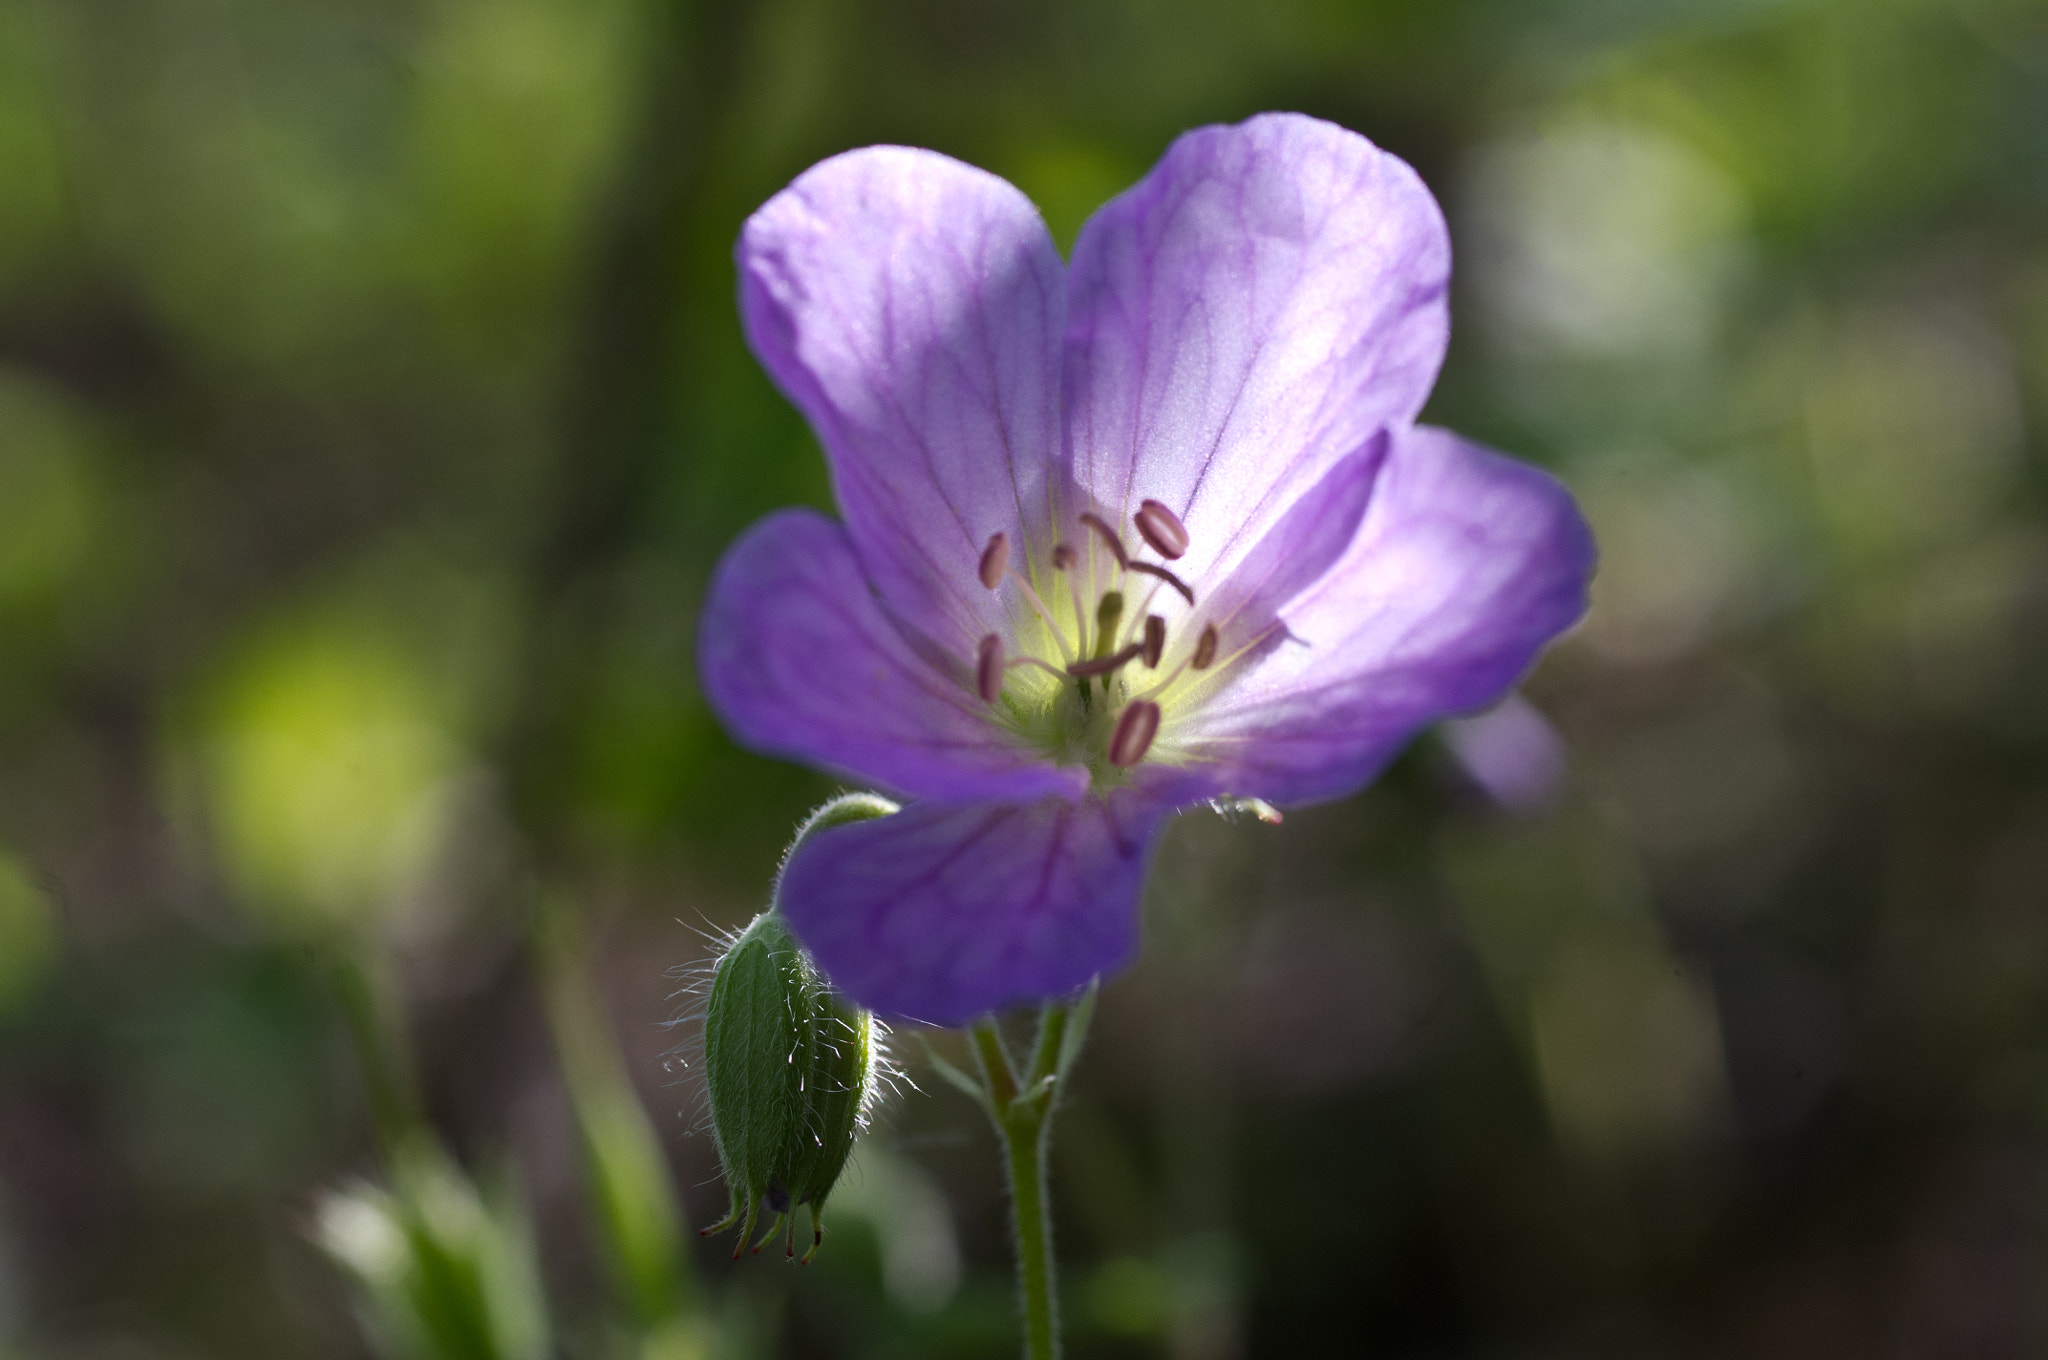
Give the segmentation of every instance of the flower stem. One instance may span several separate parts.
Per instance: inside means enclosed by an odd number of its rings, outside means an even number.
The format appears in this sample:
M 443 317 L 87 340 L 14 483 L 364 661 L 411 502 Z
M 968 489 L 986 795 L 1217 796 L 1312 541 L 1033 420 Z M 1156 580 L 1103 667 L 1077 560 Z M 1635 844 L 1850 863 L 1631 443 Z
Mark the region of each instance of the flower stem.
M 1048 1113 L 1006 1120 L 1003 1136 L 1012 1202 L 1020 1297 L 1025 1329 L 1024 1353 L 1028 1360 L 1055 1360 L 1059 1353 L 1057 1294 L 1046 1179 L 1051 1121 Z
M 971 1036 L 981 1071 L 988 1110 L 1004 1152 L 1010 1194 L 1026 1360 L 1056 1360 L 1060 1352 L 1056 1272 L 1051 1229 L 1048 1172 L 1052 1119 L 1066 1060 L 1070 1058 L 1088 1018 L 1091 997 L 1079 1004 L 1049 1003 L 1043 1009 L 1028 1068 L 1020 1079 L 992 1018 L 975 1024 Z

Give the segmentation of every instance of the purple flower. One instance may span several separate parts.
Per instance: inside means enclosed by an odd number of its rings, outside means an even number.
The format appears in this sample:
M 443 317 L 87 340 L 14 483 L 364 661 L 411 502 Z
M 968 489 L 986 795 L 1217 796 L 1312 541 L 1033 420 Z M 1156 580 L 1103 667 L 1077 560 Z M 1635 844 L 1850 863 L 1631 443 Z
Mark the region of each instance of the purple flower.
M 744 325 L 761 362 L 812 423 L 829 460 L 843 521 L 798 509 L 769 515 L 729 549 L 710 588 L 699 652 L 705 692 L 739 741 L 905 795 L 902 812 L 811 836 L 785 868 L 779 897 L 787 919 L 833 981 L 871 1009 L 943 1023 L 1070 990 L 1129 962 L 1147 854 L 1171 811 L 1214 797 L 1254 797 L 1284 804 L 1340 797 L 1365 785 L 1422 725 L 1494 702 L 1582 611 L 1595 550 L 1569 494 L 1545 474 L 1413 421 L 1431 388 L 1447 342 L 1448 237 L 1437 204 L 1409 166 L 1347 130 L 1294 114 L 1185 134 L 1148 175 L 1086 223 L 1065 266 L 1031 202 L 1005 181 L 929 151 L 873 146 L 817 164 L 748 220 L 738 248 Z

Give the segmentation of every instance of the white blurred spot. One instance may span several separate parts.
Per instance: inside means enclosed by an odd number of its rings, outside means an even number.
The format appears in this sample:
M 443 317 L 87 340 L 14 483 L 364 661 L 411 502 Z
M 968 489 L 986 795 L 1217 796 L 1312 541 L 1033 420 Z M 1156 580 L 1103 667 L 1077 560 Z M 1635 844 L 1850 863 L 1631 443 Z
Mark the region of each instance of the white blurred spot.
M 1475 233 L 1468 265 L 1502 340 L 1516 348 L 1553 349 L 1597 358 L 1691 352 L 1711 338 L 1731 286 L 1747 266 L 1747 198 L 1733 179 L 1682 142 L 1650 127 L 1582 117 L 1544 131 L 1499 140 L 1478 149 L 1466 182 Z
M 402 1228 L 394 1219 L 388 1196 L 365 1185 L 325 1194 L 316 1209 L 315 1239 L 324 1250 L 368 1281 L 385 1281 L 395 1278 L 407 1263 L 407 1249 Z

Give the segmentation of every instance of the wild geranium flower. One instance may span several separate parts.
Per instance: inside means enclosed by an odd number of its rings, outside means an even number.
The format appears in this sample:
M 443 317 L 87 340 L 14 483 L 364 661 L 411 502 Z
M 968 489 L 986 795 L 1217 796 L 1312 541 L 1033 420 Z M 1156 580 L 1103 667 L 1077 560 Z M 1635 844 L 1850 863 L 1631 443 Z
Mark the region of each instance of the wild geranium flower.
M 1495 701 L 1583 610 L 1594 545 L 1568 493 L 1544 473 L 1414 422 L 1446 348 L 1449 242 L 1439 208 L 1411 168 L 1354 133 L 1298 115 L 1267 115 L 1183 135 L 1143 180 L 1094 214 L 1065 266 L 1032 203 L 1003 180 L 930 151 L 874 146 L 820 162 L 748 220 L 738 247 L 744 325 L 754 350 L 824 445 L 843 519 L 786 509 L 754 525 L 727 553 L 712 583 L 699 648 L 705 692 L 738 740 L 758 750 L 805 760 L 909 799 L 900 812 L 810 837 L 783 870 L 781 910 L 828 976 L 863 1006 L 943 1024 L 1074 989 L 1130 960 L 1147 855 L 1170 812 L 1208 799 L 1260 799 L 1283 805 L 1340 797 L 1365 785 L 1422 725 Z

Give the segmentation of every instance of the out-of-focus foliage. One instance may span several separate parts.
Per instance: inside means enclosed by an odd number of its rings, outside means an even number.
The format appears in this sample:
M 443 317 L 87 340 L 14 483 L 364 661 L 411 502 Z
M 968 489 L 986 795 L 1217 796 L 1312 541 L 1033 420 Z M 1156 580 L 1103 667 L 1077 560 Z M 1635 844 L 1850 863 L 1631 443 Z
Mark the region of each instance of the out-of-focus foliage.
M 504 1194 L 493 1204 L 428 1145 L 413 1145 L 393 1159 L 391 1191 L 361 1184 L 325 1194 L 317 1204 L 314 1234 L 321 1248 L 352 1277 L 360 1296 L 365 1328 L 381 1353 L 397 1360 L 543 1360 L 552 1350 L 529 1227 L 516 1199 Z
M 401 1242 L 423 1190 L 374 1150 L 378 1124 L 331 980 L 332 951 L 382 951 L 451 1198 L 502 1227 L 461 1168 L 518 1167 L 541 1285 L 512 1292 L 573 1356 L 694 1348 L 701 1316 L 734 1355 L 1002 1356 L 1014 1338 L 997 1163 L 974 1108 L 918 1068 L 840 1184 L 825 1249 L 806 1271 L 707 1253 L 687 1285 L 667 1185 L 700 1227 L 723 1211 L 689 1036 L 666 974 L 759 905 L 790 831 L 827 782 L 732 749 L 694 691 L 694 610 L 719 549 L 769 507 L 830 499 L 816 448 L 740 341 L 729 249 L 744 215 L 816 158 L 873 141 L 930 145 L 1010 177 L 1039 202 L 1061 244 L 1186 126 L 1285 107 L 1337 119 L 1411 160 L 1447 205 L 1458 251 L 1454 346 L 1430 415 L 1553 468 L 1580 493 L 1604 546 L 1593 614 L 1503 714 L 1424 741 L 1373 791 L 1272 827 L 1190 816 L 1162 855 L 1141 966 L 1107 986 L 1056 1145 L 1055 1196 L 1075 1355 L 2033 1356 L 2048 1348 L 2048 48 L 2041 0 L 0 0 L 0 1352 L 71 1357 L 362 1355 L 359 1299 L 317 1241 Z M 601 1013 L 576 953 L 527 948 L 542 903 L 578 907 Z

